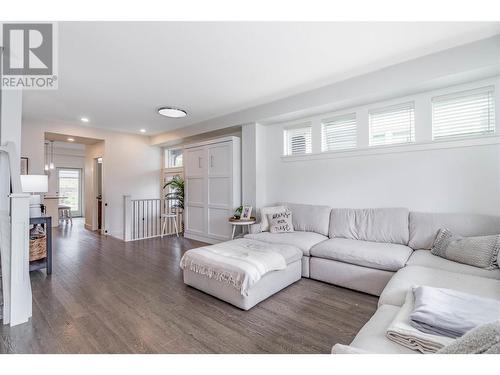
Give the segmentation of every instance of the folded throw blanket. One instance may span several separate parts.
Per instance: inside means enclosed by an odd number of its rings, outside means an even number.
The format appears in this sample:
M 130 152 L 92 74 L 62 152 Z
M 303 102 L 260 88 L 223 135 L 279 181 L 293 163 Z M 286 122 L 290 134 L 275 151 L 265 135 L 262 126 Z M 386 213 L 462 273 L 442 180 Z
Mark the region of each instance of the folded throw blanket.
M 387 338 L 401 345 L 413 350 L 419 351 L 423 353 L 434 353 L 443 347 L 453 342 L 455 340 L 450 338 L 422 332 L 411 326 L 409 318 L 414 306 L 414 297 L 413 292 L 410 288 L 406 296 L 405 302 L 396 316 L 394 320 L 388 328 L 386 334 Z
M 243 295 L 248 295 L 248 289 L 258 281 L 267 273 L 272 271 L 285 269 L 287 266 L 285 255 L 296 255 L 299 251 L 295 246 L 276 244 L 270 244 L 260 241 L 248 239 L 239 239 L 190 250 L 185 253 L 181 260 L 180 265 L 182 269 L 191 271 L 233 286 Z
M 438 351 L 438 354 L 500 354 L 500 320 L 495 322 L 482 325 L 475 328 L 468 332 L 463 336 L 447 346 Z
M 500 301 L 484 298 L 469 294 L 453 290 L 426 286 L 413 287 L 414 299 L 414 309 L 410 316 L 410 324 L 415 328 L 426 333 L 444 336 L 454 338 L 460 337 L 468 331 L 479 325 L 492 322 L 500 319 Z

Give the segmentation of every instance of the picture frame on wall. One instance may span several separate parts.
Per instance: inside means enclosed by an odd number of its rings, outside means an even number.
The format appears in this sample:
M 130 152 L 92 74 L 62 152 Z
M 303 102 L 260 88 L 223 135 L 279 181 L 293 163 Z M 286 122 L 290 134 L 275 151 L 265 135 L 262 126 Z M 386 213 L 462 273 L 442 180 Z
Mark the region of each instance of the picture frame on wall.
M 243 206 L 241 217 L 241 220 L 250 220 L 252 211 L 252 206 Z
M 21 164 L 20 173 L 21 175 L 25 175 L 29 174 L 29 159 L 26 157 L 21 157 Z

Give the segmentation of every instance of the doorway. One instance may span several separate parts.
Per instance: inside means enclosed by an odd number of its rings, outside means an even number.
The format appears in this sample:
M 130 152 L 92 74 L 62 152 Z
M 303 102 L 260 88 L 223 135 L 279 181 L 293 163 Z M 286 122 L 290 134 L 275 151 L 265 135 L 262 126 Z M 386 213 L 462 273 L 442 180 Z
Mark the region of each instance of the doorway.
M 94 189 L 95 193 L 96 205 L 96 227 L 97 231 L 103 234 L 105 233 L 104 226 L 104 216 L 103 193 L 103 157 L 98 157 L 94 159 L 94 168 L 95 174 L 94 178 L 95 184 Z
M 74 217 L 83 217 L 83 184 L 82 177 L 83 173 L 81 168 L 57 168 L 57 189 L 59 196 L 64 197 L 64 204 L 70 206 L 72 215 Z

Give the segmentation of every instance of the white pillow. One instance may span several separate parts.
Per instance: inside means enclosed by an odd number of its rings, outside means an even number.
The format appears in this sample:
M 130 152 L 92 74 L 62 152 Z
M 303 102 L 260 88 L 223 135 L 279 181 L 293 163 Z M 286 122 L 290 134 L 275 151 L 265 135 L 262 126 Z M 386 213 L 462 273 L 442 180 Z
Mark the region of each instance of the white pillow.
M 274 213 L 283 212 L 288 208 L 285 206 L 273 206 L 269 207 L 265 207 L 261 209 L 261 230 L 262 232 L 269 231 L 269 226 L 268 215 Z
M 292 220 L 292 213 L 288 209 L 284 211 L 271 214 L 268 214 L 268 219 L 271 233 L 283 233 L 294 232 Z

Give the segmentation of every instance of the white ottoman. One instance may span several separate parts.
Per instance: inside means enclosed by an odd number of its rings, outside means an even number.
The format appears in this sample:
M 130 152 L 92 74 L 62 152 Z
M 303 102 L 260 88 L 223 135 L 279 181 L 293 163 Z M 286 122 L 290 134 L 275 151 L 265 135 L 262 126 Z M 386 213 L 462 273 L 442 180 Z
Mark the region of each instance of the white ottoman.
M 184 283 L 231 304 L 244 310 L 248 310 L 260 302 L 283 289 L 293 283 L 301 279 L 302 269 L 302 251 L 294 246 L 270 244 L 259 241 L 251 240 L 240 239 L 232 241 L 226 242 L 225 247 L 233 243 L 238 244 L 238 241 L 251 241 L 265 247 L 269 248 L 269 252 L 278 250 L 284 257 L 287 265 L 285 269 L 268 272 L 259 280 L 255 284 L 248 288 L 247 293 L 243 294 L 234 286 L 209 277 L 186 268 L 183 271 Z

